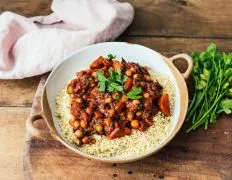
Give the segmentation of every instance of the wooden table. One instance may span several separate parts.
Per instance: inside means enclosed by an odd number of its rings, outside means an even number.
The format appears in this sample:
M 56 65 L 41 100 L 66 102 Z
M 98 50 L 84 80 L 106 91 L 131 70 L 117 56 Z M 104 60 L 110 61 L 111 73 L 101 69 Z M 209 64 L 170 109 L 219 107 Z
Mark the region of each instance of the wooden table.
M 232 7 L 231 0 L 132 0 L 128 0 L 135 8 L 135 18 L 132 25 L 129 28 L 118 40 L 141 44 L 152 48 L 168 56 L 178 53 L 204 50 L 210 42 L 215 42 L 222 51 L 232 51 Z M 24 179 L 23 166 L 24 132 L 25 134 L 25 119 L 28 117 L 34 94 L 41 76 L 20 80 L 0 80 L 0 147 L 0 179 Z M 192 135 L 191 142 L 188 141 L 188 136 L 185 137 L 186 146 L 178 146 L 179 134 L 175 140 L 177 142 L 173 148 L 177 148 L 181 153 L 191 153 L 186 160 L 185 155 L 180 159 L 175 161 L 182 166 L 177 166 L 178 171 L 186 174 L 185 179 L 232 179 L 232 161 L 223 161 L 232 157 L 232 124 L 231 117 L 225 116 L 220 118 L 217 124 L 211 128 L 206 132 L 202 130 L 198 131 Z M 51 0 L 0 0 L 0 12 L 7 11 L 12 11 L 26 16 L 43 15 L 50 13 L 50 6 Z M 173 169 L 167 169 L 170 167 L 165 167 L 160 175 L 155 178 L 172 178 L 176 176 L 171 174 L 177 172 Z M 175 160 L 176 154 L 170 154 L 169 157 L 163 157 L 164 162 L 167 158 Z M 195 169 L 189 169 L 190 163 L 195 163 Z M 200 140 L 202 147 L 197 147 Z M 214 162 L 215 159 L 215 163 L 207 164 L 207 162 Z M 205 168 L 204 173 L 200 168 Z

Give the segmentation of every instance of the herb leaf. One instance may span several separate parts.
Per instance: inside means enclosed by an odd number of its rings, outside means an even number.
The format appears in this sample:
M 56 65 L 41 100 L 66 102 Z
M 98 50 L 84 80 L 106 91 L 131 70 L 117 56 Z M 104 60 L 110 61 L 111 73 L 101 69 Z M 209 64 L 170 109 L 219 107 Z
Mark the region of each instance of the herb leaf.
M 110 76 L 108 78 L 104 76 L 105 75 L 99 72 L 97 73 L 97 77 L 99 82 L 98 83 L 98 87 L 101 92 L 107 92 L 105 91 L 112 92 L 123 92 L 123 82 L 124 84 L 125 80 L 127 77 L 126 75 L 122 75 L 121 70 L 115 71 L 114 71 L 111 69 L 109 69 L 109 72 Z
M 220 106 L 225 113 L 227 114 L 231 114 L 232 112 L 232 99 L 223 99 L 220 104 Z
M 109 60 L 113 60 L 116 56 L 117 55 L 113 56 L 112 54 L 108 54 L 107 57 Z
M 114 82 L 113 82 L 109 83 L 109 84 L 107 88 L 108 92 L 112 92 L 117 91 L 122 92 L 123 91 L 123 87 L 120 85 Z
M 130 91 L 127 93 L 127 98 L 132 99 L 140 99 L 143 97 L 140 95 L 142 91 L 142 88 L 140 87 L 136 87 L 134 88 Z
M 98 86 L 98 87 L 101 92 L 105 92 L 106 88 L 106 85 L 107 79 L 101 72 L 97 72 L 97 77 L 99 81 Z

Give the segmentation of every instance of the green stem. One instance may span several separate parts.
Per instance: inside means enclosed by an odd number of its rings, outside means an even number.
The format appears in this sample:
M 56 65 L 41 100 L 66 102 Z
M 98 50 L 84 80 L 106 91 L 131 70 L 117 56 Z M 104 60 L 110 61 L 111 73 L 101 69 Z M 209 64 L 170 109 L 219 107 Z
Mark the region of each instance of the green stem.
M 198 121 L 187 130 L 187 133 L 194 129 L 195 129 L 201 125 L 203 122 L 204 124 L 204 120 L 208 115 L 220 99 L 224 96 L 225 92 L 223 93 L 215 100 L 213 105 L 211 107 Z

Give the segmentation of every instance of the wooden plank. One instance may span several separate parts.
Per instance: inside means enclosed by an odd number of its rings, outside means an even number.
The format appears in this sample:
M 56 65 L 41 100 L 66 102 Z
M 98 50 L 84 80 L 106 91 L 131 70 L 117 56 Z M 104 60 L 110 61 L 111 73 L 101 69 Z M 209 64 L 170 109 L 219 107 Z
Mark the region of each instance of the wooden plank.
M 30 108 L 17 107 L 0 107 L 0 125 L 1 129 L 0 134 L 0 158 L 1 156 L 0 175 L 1 179 L 8 180 L 12 179 L 13 180 L 17 179 L 18 180 L 24 179 L 23 168 L 23 151 L 24 147 L 25 125 L 25 120 L 28 116 L 30 111 Z
M 0 80 L 0 88 L 1 86 L 0 93 L 0 106 L 23 106 L 30 107 L 32 103 L 33 98 L 41 76 L 36 76 L 38 77 L 34 77 L 18 80 Z
M 117 41 L 124 41 L 126 42 L 140 44 L 146 46 L 155 50 L 160 53 L 165 55 L 168 57 L 180 53 L 187 53 L 191 54 L 191 52 L 196 51 L 203 51 L 207 48 L 210 43 L 216 43 L 219 49 L 219 51 L 227 52 L 231 52 L 232 50 L 232 41 L 229 39 L 208 39 L 188 38 L 167 38 L 147 37 L 130 37 L 122 36 L 117 39 Z
M 141 36 L 183 37 L 206 37 L 210 38 L 214 37 L 221 38 L 232 38 L 232 10 L 231 12 L 232 5 L 230 0 L 156 0 L 119 0 L 123 2 L 129 2 L 135 7 L 135 18 L 132 24 L 126 33 L 126 35 Z M 10 2 L 7 0 L 0 0 L 0 12 L 7 11 L 12 11 L 26 16 L 45 15 L 51 13 L 50 8 L 51 0 L 43 0 L 39 1 L 29 0 L 11 0 Z
M 126 34 L 133 35 L 149 36 L 182 37 L 211 37 L 232 38 L 232 10 L 231 12 L 232 5 L 230 0 L 165 0 L 120 0 L 123 1 L 128 1 L 135 6 L 135 18 L 132 24 Z
M 52 0 L 10 0 L 12 1 L 6 0 L 0 0 L 0 13 L 6 11 L 11 11 L 19 14 L 25 16 L 29 17 L 37 15 L 46 15 L 50 13 L 51 12 L 50 7 Z

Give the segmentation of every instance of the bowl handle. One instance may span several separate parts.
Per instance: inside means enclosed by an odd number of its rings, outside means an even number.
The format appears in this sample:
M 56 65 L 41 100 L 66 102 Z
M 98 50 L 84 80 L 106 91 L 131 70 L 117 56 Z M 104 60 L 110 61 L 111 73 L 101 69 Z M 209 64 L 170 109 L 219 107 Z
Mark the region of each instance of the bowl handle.
M 173 62 L 177 59 L 183 59 L 187 62 L 188 66 L 187 70 L 183 73 L 181 73 L 184 78 L 184 79 L 188 79 L 188 78 L 190 75 L 193 68 L 193 61 L 191 57 L 192 56 L 190 56 L 186 54 L 178 54 L 176 55 L 175 55 L 170 58 L 169 58 L 173 64 L 175 66 Z
M 27 119 L 26 123 L 26 127 L 29 132 L 34 136 L 38 138 L 44 139 L 48 139 L 52 140 L 50 139 L 54 140 L 54 139 L 49 131 L 47 131 L 41 130 L 35 127 L 34 124 L 35 121 L 42 119 L 44 120 L 42 113 L 38 113 L 38 114 L 33 115 Z

